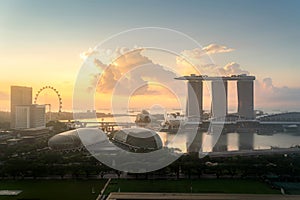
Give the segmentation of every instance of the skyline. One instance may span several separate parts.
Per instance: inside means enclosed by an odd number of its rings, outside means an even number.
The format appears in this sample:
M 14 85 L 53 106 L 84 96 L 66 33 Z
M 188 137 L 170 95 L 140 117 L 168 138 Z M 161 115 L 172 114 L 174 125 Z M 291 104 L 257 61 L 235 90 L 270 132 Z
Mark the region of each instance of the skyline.
M 213 53 L 209 54 L 218 68 L 231 69 L 239 69 L 257 77 L 255 92 L 255 109 L 262 109 L 270 107 L 270 100 L 274 109 L 296 110 L 299 106 L 300 88 L 298 77 L 300 70 L 297 66 L 300 60 L 297 54 L 300 44 L 298 37 L 300 30 L 297 24 L 300 14 L 296 12 L 300 2 L 267 1 L 261 2 L 257 1 L 247 2 L 232 1 L 228 3 L 224 1 L 211 2 L 207 1 L 189 1 L 189 3 L 183 3 L 175 1 L 164 1 L 140 2 L 136 1 L 118 3 L 98 1 L 69 3 L 56 1 L 52 2 L 41 1 L 32 3 L 19 1 L 3 1 L 0 7 L 2 18 L 0 22 L 0 45 L 1 59 L 0 64 L 2 68 L 0 95 L 0 111 L 9 111 L 9 91 L 10 85 L 16 85 L 33 86 L 34 94 L 45 85 L 51 85 L 60 91 L 64 102 L 63 110 L 71 110 L 73 87 L 79 69 L 83 62 L 80 55 L 112 35 L 125 30 L 140 27 L 150 26 L 170 28 L 185 33 L 199 42 L 204 49 L 213 44 L 227 48 L 227 51 Z M 194 49 L 182 49 L 182 52 L 192 55 Z M 229 104 L 235 104 L 233 99 Z M 128 45 L 129 49 L 135 48 Z M 56 98 L 54 94 L 52 98 Z
M 300 25 L 300 1 L 292 0 L 186 0 L 50 0 L 2 0 L 0 4 L 0 159 L 0 199 L 90 199 L 130 199 L 134 197 L 143 199 L 160 197 L 164 199 L 212 199 L 216 198 L 253 199 L 300 199 L 300 66 Z

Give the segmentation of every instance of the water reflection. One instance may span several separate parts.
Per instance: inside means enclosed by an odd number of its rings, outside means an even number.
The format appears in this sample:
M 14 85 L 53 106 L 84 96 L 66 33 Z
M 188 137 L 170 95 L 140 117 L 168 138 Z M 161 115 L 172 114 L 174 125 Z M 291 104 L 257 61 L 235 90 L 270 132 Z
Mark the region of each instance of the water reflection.
M 223 134 L 219 137 L 217 142 L 213 135 L 206 132 L 202 133 L 201 132 L 196 135 L 195 139 L 192 144 L 188 147 L 187 143 L 188 139 L 188 135 L 178 135 L 175 137 L 180 137 L 175 142 L 173 141 L 176 134 L 171 134 L 164 132 L 158 132 L 165 146 L 176 148 L 178 148 L 183 152 L 194 151 L 198 151 L 202 148 L 203 152 L 222 151 L 250 150 L 253 149 L 269 149 L 272 147 L 288 148 L 292 146 L 300 145 L 300 133 L 293 134 L 284 132 L 280 132 L 272 135 L 260 135 L 256 133 L 249 133 L 245 132 L 241 133 L 231 133 Z M 216 145 L 214 146 L 214 142 Z

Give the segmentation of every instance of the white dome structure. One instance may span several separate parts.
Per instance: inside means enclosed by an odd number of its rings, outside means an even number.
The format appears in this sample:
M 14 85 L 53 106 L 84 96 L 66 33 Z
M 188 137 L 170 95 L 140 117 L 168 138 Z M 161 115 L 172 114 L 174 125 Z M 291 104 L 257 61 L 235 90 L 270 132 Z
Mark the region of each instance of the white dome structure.
M 148 151 L 152 151 L 157 150 L 162 148 L 162 142 L 160 136 L 154 131 L 149 129 L 141 128 L 126 128 L 128 129 L 123 129 L 118 131 L 114 133 L 113 140 L 114 141 L 118 144 L 118 143 L 127 147 L 132 150 L 137 151 L 143 151 L 141 152 Z
M 48 142 L 48 145 L 51 149 L 56 150 L 66 150 L 78 148 L 81 146 L 81 142 L 76 130 L 72 130 L 70 131 L 64 132 L 56 135 L 50 138 Z
M 54 150 L 69 150 L 76 149 L 84 147 L 82 143 L 83 141 L 85 146 L 103 142 L 107 139 L 105 135 L 100 134 L 98 129 L 92 128 L 83 128 L 81 132 L 76 129 L 64 132 L 56 135 L 49 139 L 48 144 L 49 147 Z

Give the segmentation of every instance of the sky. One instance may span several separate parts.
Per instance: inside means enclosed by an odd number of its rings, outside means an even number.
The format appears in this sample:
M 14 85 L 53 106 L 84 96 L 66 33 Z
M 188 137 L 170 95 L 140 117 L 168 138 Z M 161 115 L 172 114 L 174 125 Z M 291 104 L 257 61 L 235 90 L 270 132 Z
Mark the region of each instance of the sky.
M 257 77 L 255 91 L 256 97 L 255 104 L 257 109 L 297 110 L 300 106 L 300 86 L 299 77 L 300 28 L 299 24 L 300 16 L 300 2 L 289 0 L 237 1 L 239 0 L 189 1 L 168 0 L 162 1 L 155 0 L 149 1 L 140 0 L 108 1 L 67 1 L 1 0 L 0 5 L 0 110 L 9 110 L 10 86 L 15 85 L 32 86 L 35 94 L 42 86 L 50 85 L 56 88 L 61 94 L 63 101 L 63 109 L 68 111 L 72 110 L 72 103 L 74 86 L 81 67 L 85 61 L 81 55 L 113 35 L 129 29 L 143 27 L 160 27 L 172 29 L 188 35 L 195 40 L 202 46 L 202 50 L 213 45 L 226 48 L 231 50 L 225 52 L 220 50 L 209 54 L 217 69 L 236 69 L 247 72 Z M 56 99 L 55 94 L 47 90 L 40 99 L 40 103 L 48 101 L 55 105 Z M 131 99 L 137 107 L 141 107 L 148 101 L 147 107 L 153 101 L 161 98 L 155 97 L 150 101 L 137 95 L 136 100 Z M 109 108 L 109 95 L 99 93 L 100 97 L 104 103 L 96 106 L 96 109 Z M 181 52 L 193 56 L 197 49 L 182 49 Z M 136 38 L 131 38 L 130 43 L 134 44 Z M 134 49 L 133 45 L 125 48 Z M 173 95 L 168 95 L 170 102 Z M 235 100 L 231 98 L 230 106 Z M 171 104 L 176 107 L 176 103 Z

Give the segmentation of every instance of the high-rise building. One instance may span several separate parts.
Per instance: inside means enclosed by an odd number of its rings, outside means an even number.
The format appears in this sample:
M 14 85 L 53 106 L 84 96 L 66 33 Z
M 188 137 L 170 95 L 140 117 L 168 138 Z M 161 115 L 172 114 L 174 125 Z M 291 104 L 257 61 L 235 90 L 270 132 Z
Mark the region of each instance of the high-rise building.
M 26 105 L 23 106 L 19 105 L 17 106 L 15 106 L 15 126 L 12 128 L 19 129 L 25 129 L 30 128 L 30 106 Z
M 16 106 L 32 105 L 32 89 L 31 87 L 15 86 L 11 86 L 11 128 L 16 128 L 16 118 L 17 120 L 16 113 Z M 21 112 L 22 109 L 24 110 L 24 108 L 20 108 L 19 112 Z
M 241 119 L 250 120 L 255 119 L 254 112 L 254 90 L 253 83 L 254 85 L 255 76 L 249 76 L 245 74 L 228 76 L 220 76 L 212 77 L 200 75 L 191 74 L 191 76 L 185 76 L 176 78 L 174 79 L 181 80 L 188 80 L 188 92 L 187 109 L 186 107 L 188 117 L 198 115 L 201 120 L 203 97 L 203 81 L 212 81 L 212 88 L 211 92 L 212 98 L 212 116 L 215 118 L 221 118 L 227 116 L 228 109 L 227 94 L 228 90 L 227 81 L 237 81 L 238 107 L 238 114 Z
M 15 124 L 14 129 L 19 129 L 38 128 L 45 128 L 45 122 L 46 124 L 45 115 L 45 105 L 41 105 L 33 104 L 31 105 L 21 105 L 15 106 Z
M 246 79 L 244 80 L 242 79 L 237 81 L 238 97 L 238 115 L 243 118 L 246 119 L 254 119 L 254 93 L 253 80 L 249 79 L 251 80 Z
M 212 97 L 212 116 L 215 118 L 223 118 L 227 115 L 228 111 L 228 102 L 227 98 L 228 94 L 228 85 L 227 80 L 222 80 L 213 80 L 212 83 L 211 91 Z
M 45 115 L 46 110 L 45 105 L 40 105 L 34 104 L 30 106 L 30 128 L 45 128 L 46 124 L 46 120 Z
M 188 85 L 188 91 L 187 108 L 188 108 L 186 112 L 187 112 L 186 114 L 189 119 L 194 118 L 199 118 L 199 122 L 200 121 L 202 117 L 203 107 L 203 85 L 202 80 L 189 80 Z

